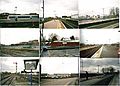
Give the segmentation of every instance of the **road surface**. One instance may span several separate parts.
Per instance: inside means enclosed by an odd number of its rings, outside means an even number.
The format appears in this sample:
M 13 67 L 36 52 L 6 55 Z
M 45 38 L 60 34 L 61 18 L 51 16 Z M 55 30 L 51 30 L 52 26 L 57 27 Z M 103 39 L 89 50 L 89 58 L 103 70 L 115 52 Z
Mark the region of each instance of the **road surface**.
M 41 86 L 45 86 L 49 85 L 53 86 L 51 85 L 60 85 L 65 86 L 72 85 L 76 85 L 77 82 L 78 84 L 77 79 L 78 78 L 67 78 L 63 79 L 42 79 L 41 82 Z
M 63 23 L 59 20 L 53 20 L 49 21 L 45 23 L 44 24 L 44 28 L 49 29 L 65 29 L 65 27 Z

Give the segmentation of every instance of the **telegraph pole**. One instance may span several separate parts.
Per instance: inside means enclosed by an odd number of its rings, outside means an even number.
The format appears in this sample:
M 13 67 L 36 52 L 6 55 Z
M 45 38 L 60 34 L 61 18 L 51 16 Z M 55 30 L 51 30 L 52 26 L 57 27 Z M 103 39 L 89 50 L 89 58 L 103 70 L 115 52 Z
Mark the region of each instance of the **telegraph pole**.
M 12 63 L 16 65 L 16 75 L 17 73 L 17 62 L 14 62 Z
M 104 18 L 104 7 L 103 9 L 103 20 Z
M 79 74 L 78 85 L 80 82 L 80 57 L 78 57 L 78 76 Z
M 14 13 L 15 15 L 17 11 L 17 6 L 15 6 Z
M 42 55 L 43 49 L 42 50 L 43 42 L 42 44 L 43 39 L 42 41 L 43 37 L 43 33 L 44 25 L 44 0 L 42 1 L 43 7 L 42 8 L 43 12 L 42 25 L 42 27 L 40 27 L 40 37 L 39 50 L 39 55 L 40 59 L 38 60 L 40 60 Z M 39 62 L 39 83 L 41 83 L 41 64 Z
M 42 47 L 41 46 L 43 45 L 42 41 L 43 35 L 44 23 L 44 0 L 42 1 L 43 7 L 42 8 L 43 12 L 42 19 L 42 27 L 40 27 L 40 45 L 39 45 L 40 47 L 39 52 L 40 50 L 39 57 L 41 57 L 42 53 Z
M 81 59 L 81 64 L 82 70 L 83 72 L 83 59 Z
M 43 10 L 43 21 L 42 28 L 42 32 L 43 34 L 44 24 L 44 0 L 43 1 L 43 8 L 42 6 Z

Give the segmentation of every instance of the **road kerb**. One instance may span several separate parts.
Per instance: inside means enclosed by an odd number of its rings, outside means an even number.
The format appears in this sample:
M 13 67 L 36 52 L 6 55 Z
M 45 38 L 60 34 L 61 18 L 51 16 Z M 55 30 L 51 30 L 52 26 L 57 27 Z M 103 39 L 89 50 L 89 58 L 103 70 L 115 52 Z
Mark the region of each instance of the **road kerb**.
M 101 53 L 103 49 L 103 45 L 102 47 L 90 58 L 100 58 Z

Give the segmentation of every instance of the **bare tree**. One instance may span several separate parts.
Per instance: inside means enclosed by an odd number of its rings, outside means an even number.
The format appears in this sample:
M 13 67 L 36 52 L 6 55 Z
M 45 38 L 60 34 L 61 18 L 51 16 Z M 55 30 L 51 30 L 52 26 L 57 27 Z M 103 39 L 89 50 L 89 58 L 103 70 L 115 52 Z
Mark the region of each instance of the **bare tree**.
M 75 37 L 73 36 L 70 37 L 71 40 L 75 40 Z
M 110 9 L 110 16 L 113 17 L 119 17 L 119 8 L 118 7 L 114 8 L 114 7 Z
M 52 41 L 57 41 L 59 36 L 57 34 L 53 33 L 52 32 L 49 36 L 49 41 L 54 42 Z

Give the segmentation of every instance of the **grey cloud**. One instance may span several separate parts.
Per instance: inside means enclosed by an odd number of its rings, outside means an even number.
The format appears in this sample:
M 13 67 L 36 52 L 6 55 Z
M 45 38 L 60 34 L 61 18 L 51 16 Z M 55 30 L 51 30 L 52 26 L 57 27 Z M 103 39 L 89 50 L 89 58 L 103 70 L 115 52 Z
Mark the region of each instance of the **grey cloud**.
M 1 64 L 1 71 L 3 71 L 3 72 L 12 70 L 9 66 L 5 64 Z
M 0 5 L 2 5 L 4 3 L 10 3 L 10 0 L 0 0 Z
M 118 64 L 119 60 L 117 58 L 115 59 L 110 58 L 107 58 L 99 60 L 91 59 L 83 59 L 83 65 L 87 67 L 91 66 L 95 66 L 94 67 L 98 65 L 103 66 L 110 66 L 111 65 L 116 66 L 120 65 Z
M 9 0 L 0 0 L 0 3 L 3 2 L 9 3 L 11 1 Z
M 62 6 L 68 9 L 69 10 L 74 11 L 78 11 L 78 0 L 45 0 L 45 6 L 48 7 L 50 5 L 55 5 L 55 3 L 59 3 L 61 6 L 62 8 Z
M 22 0 L 20 1 L 27 2 L 33 3 L 40 4 L 41 0 Z

